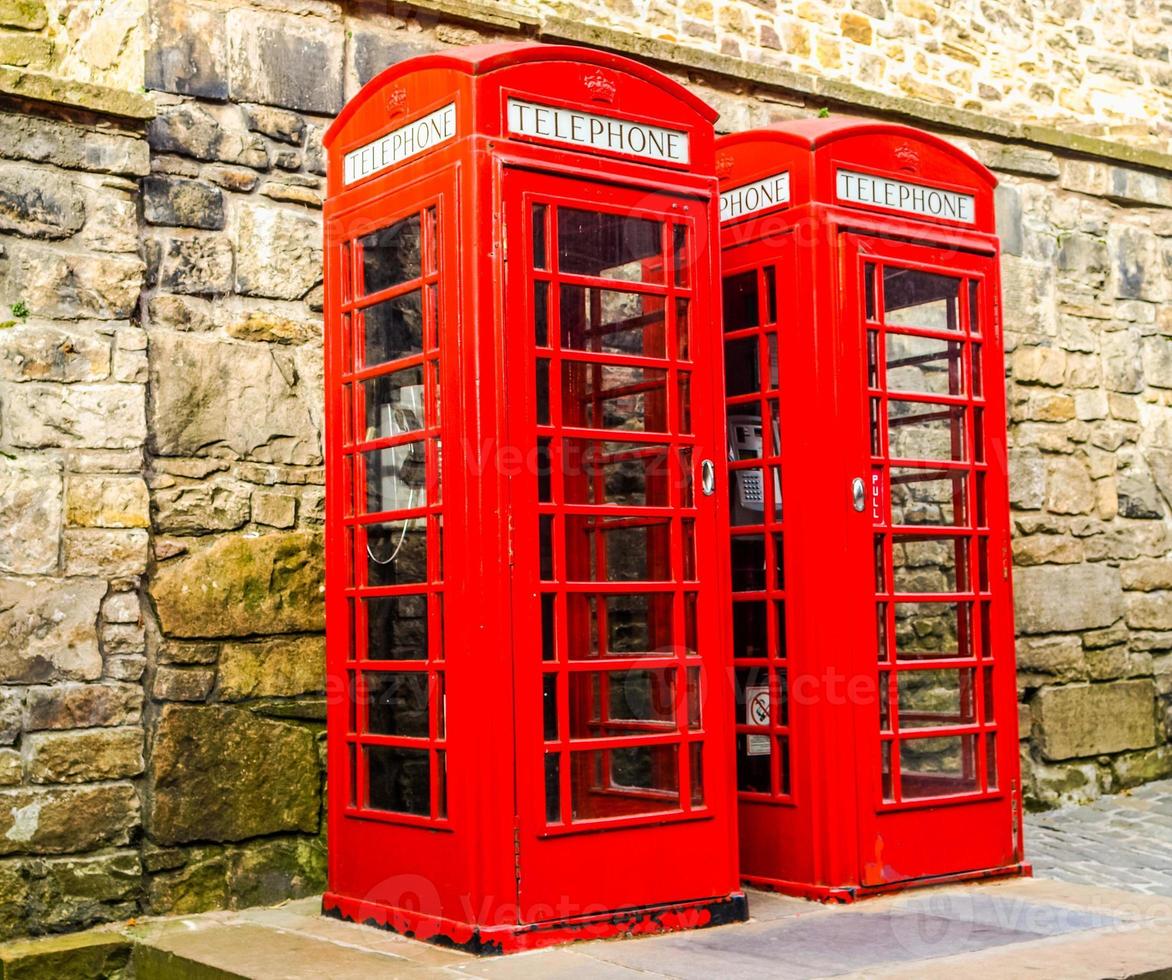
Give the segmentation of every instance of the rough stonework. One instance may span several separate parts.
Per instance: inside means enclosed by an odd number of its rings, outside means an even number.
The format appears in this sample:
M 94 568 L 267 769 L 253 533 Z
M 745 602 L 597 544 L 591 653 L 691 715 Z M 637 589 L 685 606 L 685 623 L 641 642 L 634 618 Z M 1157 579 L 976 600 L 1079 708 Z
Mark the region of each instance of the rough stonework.
M 1030 807 L 1090 799 L 1172 773 L 1172 78 L 1167 5 L 1148 0 L 1111 6 L 1068 0 L 1048 8 L 1007 0 L 953 7 L 914 0 L 684 0 L 674 3 L 603 0 L 342 5 L 331 0 L 109 0 L 98 9 L 38 0 L 0 0 L 0 937 L 69 930 L 146 913 L 187 913 L 309 895 L 324 885 L 324 726 L 321 211 L 325 169 L 320 137 L 347 97 L 389 64 L 455 45 L 522 38 L 589 43 L 648 59 L 719 110 L 721 132 L 831 111 L 916 122 L 967 149 L 995 171 L 1003 276 L 1024 789 Z

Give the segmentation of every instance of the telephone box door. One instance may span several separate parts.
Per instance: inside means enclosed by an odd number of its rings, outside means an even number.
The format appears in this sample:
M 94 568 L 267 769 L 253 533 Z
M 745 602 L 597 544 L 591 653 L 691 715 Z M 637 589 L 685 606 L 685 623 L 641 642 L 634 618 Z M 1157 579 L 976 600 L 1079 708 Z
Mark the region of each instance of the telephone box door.
M 841 349 L 845 376 L 858 378 L 864 401 L 842 417 L 863 419 L 862 431 L 843 436 L 858 446 L 865 491 L 862 519 L 851 523 L 851 548 L 863 570 L 857 580 L 870 582 L 862 638 L 873 667 L 877 707 L 860 727 L 861 880 L 866 886 L 1008 865 L 1020 860 L 1016 785 L 1009 785 L 1017 744 L 999 731 L 1016 710 L 1004 439 L 1002 359 L 995 256 L 928 247 L 845 234 Z
M 708 243 L 709 202 L 667 192 L 588 182 L 529 170 L 505 169 L 502 186 L 507 247 L 505 330 L 507 373 L 522 402 L 508 407 L 509 441 L 524 454 L 510 480 L 513 514 L 516 679 L 519 895 L 522 921 L 552 904 L 570 917 L 602 908 L 659 903 L 695 888 L 696 864 L 713 854 L 710 895 L 716 895 L 734 835 L 729 809 L 708 802 L 731 797 L 731 752 L 721 727 L 732 708 L 717 665 L 727 644 L 721 594 L 721 510 L 724 490 L 701 486 L 703 472 L 720 459 L 717 332 L 693 328 L 711 321 L 712 271 Z

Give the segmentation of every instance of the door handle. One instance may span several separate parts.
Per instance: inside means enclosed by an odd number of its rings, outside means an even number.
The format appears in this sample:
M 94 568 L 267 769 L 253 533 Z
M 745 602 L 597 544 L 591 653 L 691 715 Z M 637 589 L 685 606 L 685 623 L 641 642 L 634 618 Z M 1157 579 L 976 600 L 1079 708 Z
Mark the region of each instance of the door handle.
M 710 496 L 715 492 L 716 480 L 715 463 L 710 459 L 704 459 L 701 463 L 701 487 L 702 493 L 706 496 Z
M 852 482 L 851 486 L 853 507 L 856 512 L 863 512 L 866 505 L 865 483 L 861 477 L 855 477 Z

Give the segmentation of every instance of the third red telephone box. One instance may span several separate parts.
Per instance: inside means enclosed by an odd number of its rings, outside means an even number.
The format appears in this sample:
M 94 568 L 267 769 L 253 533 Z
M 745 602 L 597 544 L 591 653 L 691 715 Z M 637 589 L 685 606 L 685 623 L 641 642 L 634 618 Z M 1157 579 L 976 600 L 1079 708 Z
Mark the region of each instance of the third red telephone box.
M 746 881 L 835 901 L 922 881 L 1023 872 L 1000 303 L 992 173 L 945 141 L 907 127 L 858 121 L 810 120 L 725 137 L 716 143 L 721 195 L 725 345 L 741 866 Z
M 507 43 L 423 56 L 382 72 L 349 103 L 327 133 L 329 198 L 326 204 L 327 619 L 329 706 L 329 913 L 491 952 L 586 936 L 704 925 L 746 915 L 736 870 L 726 558 L 726 491 L 714 472 L 723 450 L 717 317 L 717 185 L 713 168 L 713 111 L 677 83 L 636 62 L 587 49 Z

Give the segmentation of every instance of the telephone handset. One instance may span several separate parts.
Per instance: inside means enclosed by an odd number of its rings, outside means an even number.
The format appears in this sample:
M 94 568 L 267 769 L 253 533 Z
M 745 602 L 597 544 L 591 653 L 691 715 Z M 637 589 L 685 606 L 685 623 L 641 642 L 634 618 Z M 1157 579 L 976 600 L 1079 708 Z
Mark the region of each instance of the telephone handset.
M 742 469 L 733 472 L 733 525 L 760 523 L 764 509 L 764 494 L 761 469 Z M 759 458 L 763 455 L 762 438 L 762 424 L 760 415 L 728 415 L 728 454 L 730 462 Z M 780 483 L 778 471 L 774 468 L 773 502 L 780 509 Z M 774 445 L 780 445 L 778 424 L 775 419 L 772 423 Z
M 424 442 L 414 441 L 406 444 L 386 448 L 377 454 L 379 461 L 379 472 L 370 476 L 377 476 L 381 511 L 388 511 L 414 508 L 425 480 Z M 368 437 L 391 437 L 423 429 L 423 384 L 402 386 L 396 389 L 396 401 L 380 404 L 378 432 L 368 432 Z M 409 530 L 423 527 L 424 518 L 401 520 L 401 532 L 389 557 L 381 558 L 367 548 L 370 559 L 381 565 L 389 565 L 398 557 Z

